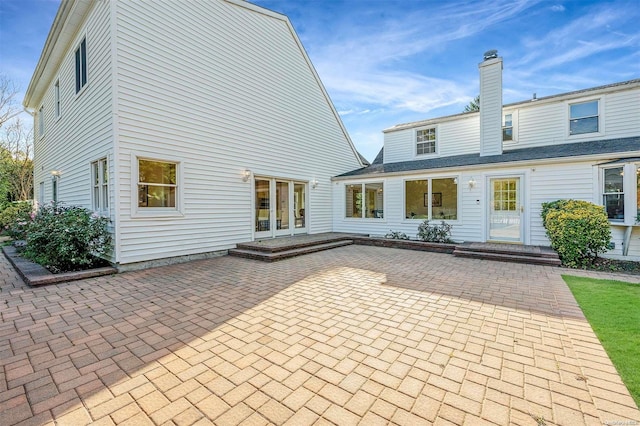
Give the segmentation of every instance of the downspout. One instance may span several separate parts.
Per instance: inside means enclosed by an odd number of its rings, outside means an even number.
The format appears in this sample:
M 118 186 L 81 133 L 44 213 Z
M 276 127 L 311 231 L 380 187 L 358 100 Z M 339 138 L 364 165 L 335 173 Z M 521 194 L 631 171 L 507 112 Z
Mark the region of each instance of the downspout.
M 628 256 L 629 247 L 633 228 L 633 226 L 629 225 L 626 228 L 624 236 L 623 245 L 623 256 Z

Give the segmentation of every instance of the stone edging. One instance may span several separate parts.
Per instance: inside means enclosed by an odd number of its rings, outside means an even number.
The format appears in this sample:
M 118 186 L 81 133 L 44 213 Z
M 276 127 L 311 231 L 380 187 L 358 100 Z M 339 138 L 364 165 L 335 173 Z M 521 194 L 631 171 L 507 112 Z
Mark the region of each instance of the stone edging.
M 104 267 L 80 271 L 67 272 L 58 274 L 53 274 L 42 266 L 20 256 L 14 246 L 3 246 L 2 249 L 5 256 L 14 267 L 25 283 L 31 286 L 38 286 L 78 280 L 88 278 L 114 274 L 118 272 L 116 268 L 112 267 Z

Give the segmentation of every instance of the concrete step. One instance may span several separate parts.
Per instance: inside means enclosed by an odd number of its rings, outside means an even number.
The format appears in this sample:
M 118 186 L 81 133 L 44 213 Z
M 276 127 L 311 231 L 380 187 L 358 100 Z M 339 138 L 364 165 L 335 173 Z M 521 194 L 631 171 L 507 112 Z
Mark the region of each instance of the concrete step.
M 238 244 L 238 248 L 229 250 L 229 255 L 268 262 L 272 262 L 302 255 L 349 245 L 353 245 L 353 240 L 337 240 L 339 241 L 325 242 L 318 242 L 312 245 L 306 244 L 300 247 L 292 248 L 287 246 L 285 250 L 280 249 L 276 251 L 262 250 L 251 248 L 241 248 L 242 244 Z
M 504 252 L 469 250 L 462 248 L 456 248 L 453 253 L 454 256 L 468 258 L 491 260 L 500 261 L 532 264 L 554 266 L 560 266 L 561 262 L 558 257 L 544 256 L 526 253 L 515 254 L 512 252 Z
M 323 237 L 316 240 L 310 240 L 294 241 L 290 238 L 285 238 L 288 240 L 288 244 L 278 245 L 262 244 L 259 242 L 249 242 L 236 244 L 236 249 L 265 253 L 275 253 L 284 251 L 288 251 L 296 249 L 301 249 L 335 242 L 350 241 L 353 243 L 353 236 L 342 236 L 340 237 L 333 237 L 327 238 Z

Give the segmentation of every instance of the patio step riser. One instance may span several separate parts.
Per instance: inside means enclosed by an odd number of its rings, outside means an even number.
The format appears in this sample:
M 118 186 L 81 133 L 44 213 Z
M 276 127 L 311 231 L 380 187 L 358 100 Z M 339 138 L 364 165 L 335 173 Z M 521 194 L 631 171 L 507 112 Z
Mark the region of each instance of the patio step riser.
M 300 249 L 303 249 L 316 246 L 334 242 L 339 242 L 350 241 L 353 243 L 352 237 L 335 237 L 328 240 L 313 241 L 280 246 L 261 246 L 252 242 L 246 243 L 239 243 L 235 245 L 237 249 L 269 254 Z
M 229 255 L 239 257 L 270 262 L 282 260 L 306 254 L 314 253 L 320 251 L 341 247 L 353 244 L 353 240 L 341 240 L 333 242 L 311 245 L 306 245 L 303 247 L 292 249 L 270 252 L 263 250 L 247 249 L 239 248 L 229 250 Z
M 478 248 L 466 246 L 457 246 L 456 251 L 472 252 L 477 253 L 504 254 L 502 255 L 515 255 L 528 257 L 541 258 L 545 258 L 558 259 L 557 253 L 550 251 L 535 252 L 527 251 L 519 252 L 506 249 L 482 248 Z
M 490 252 L 470 251 L 457 249 L 453 253 L 454 256 L 459 257 L 468 258 L 489 260 L 509 262 L 520 263 L 554 266 L 560 266 L 561 262 L 559 258 L 524 255 L 518 255 Z

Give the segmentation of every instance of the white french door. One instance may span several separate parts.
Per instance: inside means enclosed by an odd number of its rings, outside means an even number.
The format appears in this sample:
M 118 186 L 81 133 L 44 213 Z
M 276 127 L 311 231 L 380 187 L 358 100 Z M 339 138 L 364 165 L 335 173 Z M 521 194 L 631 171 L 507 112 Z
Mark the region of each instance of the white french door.
M 488 229 L 488 239 L 492 241 L 502 242 L 523 243 L 523 220 L 522 220 L 524 209 L 522 203 L 521 177 L 501 177 L 489 179 L 489 185 L 490 199 L 488 219 L 489 220 Z
M 307 232 L 307 211 L 306 207 L 307 191 L 307 184 L 290 180 L 264 177 L 256 177 L 254 181 L 254 238 L 264 238 L 288 235 Z

